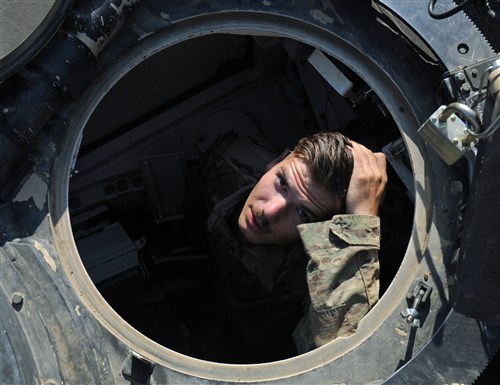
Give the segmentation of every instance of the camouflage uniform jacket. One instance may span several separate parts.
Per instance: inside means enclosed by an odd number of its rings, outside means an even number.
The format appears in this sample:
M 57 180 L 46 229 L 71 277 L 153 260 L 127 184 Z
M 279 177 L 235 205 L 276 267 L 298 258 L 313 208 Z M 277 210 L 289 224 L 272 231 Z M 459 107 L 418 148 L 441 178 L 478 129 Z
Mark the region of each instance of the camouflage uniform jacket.
M 340 336 L 348 336 L 355 332 L 360 321 L 378 300 L 379 292 L 379 270 L 378 253 L 380 242 L 380 221 L 378 217 L 344 214 L 346 215 L 336 215 L 329 221 L 299 225 L 299 232 L 309 259 L 307 267 L 307 279 L 311 303 L 309 311 L 309 317 L 310 329 L 316 346 L 320 346 Z
M 250 318 L 253 327 L 245 326 L 248 339 L 272 339 L 276 334 L 293 331 L 303 312 L 308 312 L 307 333 L 298 339 L 308 339 L 295 344 L 305 346 L 305 350 L 313 348 L 311 337 L 317 347 L 340 336 L 348 336 L 354 332 L 360 320 L 378 300 L 378 254 L 380 234 L 379 218 L 359 215 L 336 215 L 329 221 L 299 225 L 298 229 L 303 243 L 281 246 L 244 245 L 234 235 L 228 223 L 229 218 L 239 203 L 245 200 L 256 182 L 265 170 L 259 167 L 247 166 L 259 151 L 250 150 L 253 139 L 233 139 L 232 145 L 217 151 L 211 157 L 217 161 L 206 163 L 215 177 L 206 177 L 205 183 L 215 205 L 208 220 L 208 232 L 218 267 L 219 280 L 222 284 L 226 306 L 233 314 L 236 325 Z M 277 153 L 261 151 L 258 161 L 261 167 L 264 159 L 271 160 Z M 239 189 L 223 199 L 225 189 Z M 245 157 L 238 159 L 244 151 L 234 149 L 243 146 L 247 148 Z M 241 177 L 242 172 L 253 175 Z M 255 318 L 257 314 L 261 315 L 260 319 Z M 259 147 L 261 143 L 252 144 Z

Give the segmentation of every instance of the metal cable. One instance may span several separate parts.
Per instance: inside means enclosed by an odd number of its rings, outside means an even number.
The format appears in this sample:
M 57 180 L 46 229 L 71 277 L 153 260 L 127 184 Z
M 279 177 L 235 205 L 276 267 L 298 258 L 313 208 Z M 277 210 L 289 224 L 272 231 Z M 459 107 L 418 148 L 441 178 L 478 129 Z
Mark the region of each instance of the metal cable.
M 465 8 L 470 2 L 471 4 L 471 0 L 465 0 L 459 4 L 452 8 L 448 10 L 441 13 L 436 13 L 434 9 L 436 1 L 437 0 L 430 0 L 428 8 L 428 12 L 431 17 L 435 19 L 443 19 L 451 16 L 459 12 Z
M 478 135 L 474 135 L 479 139 L 487 139 L 491 137 L 500 127 L 500 115 L 498 115 L 494 121 L 481 133 Z
M 472 135 L 477 136 L 481 134 L 481 121 L 476 111 L 475 111 L 468 106 L 462 103 L 454 102 L 447 106 L 439 116 L 438 118 L 441 122 L 445 122 L 453 113 L 457 113 L 463 116 L 472 126 L 473 130 L 468 129 L 468 132 Z

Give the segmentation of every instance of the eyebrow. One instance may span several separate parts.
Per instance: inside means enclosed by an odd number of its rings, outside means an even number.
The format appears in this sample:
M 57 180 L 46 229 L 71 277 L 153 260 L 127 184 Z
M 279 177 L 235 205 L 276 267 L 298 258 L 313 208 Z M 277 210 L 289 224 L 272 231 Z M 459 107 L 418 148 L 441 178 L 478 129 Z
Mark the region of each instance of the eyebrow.
M 318 221 L 323 217 L 321 212 L 319 216 L 315 211 L 303 204 L 300 204 L 299 207 L 306 212 L 309 217 L 311 217 L 311 222 Z M 289 179 L 289 174 L 286 169 L 282 166 L 281 167 L 280 165 L 279 170 L 285 180 L 288 187 L 290 187 Z M 310 199 L 306 197 L 306 201 L 310 202 Z M 294 188 L 295 191 L 298 188 Z

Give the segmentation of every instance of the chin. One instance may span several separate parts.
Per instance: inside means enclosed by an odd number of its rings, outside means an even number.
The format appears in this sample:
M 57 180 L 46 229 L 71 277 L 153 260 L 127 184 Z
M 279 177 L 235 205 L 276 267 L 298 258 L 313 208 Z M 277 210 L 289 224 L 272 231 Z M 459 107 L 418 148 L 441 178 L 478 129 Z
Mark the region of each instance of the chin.
M 264 243 L 261 237 L 257 236 L 247 229 L 244 230 L 240 228 L 242 234 L 247 241 L 253 244 L 259 245 Z

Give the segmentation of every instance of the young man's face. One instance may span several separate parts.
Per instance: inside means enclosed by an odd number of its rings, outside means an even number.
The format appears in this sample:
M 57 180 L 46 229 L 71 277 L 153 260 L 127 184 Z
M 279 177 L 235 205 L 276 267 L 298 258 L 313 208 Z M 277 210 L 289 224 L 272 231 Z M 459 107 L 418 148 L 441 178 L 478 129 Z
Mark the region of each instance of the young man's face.
M 299 239 L 299 235 L 296 226 L 302 223 L 323 221 L 340 209 L 336 198 L 329 193 L 321 186 L 312 180 L 308 167 L 293 155 L 289 155 L 263 175 L 251 192 L 245 203 L 238 220 L 239 229 L 248 241 L 255 244 L 287 244 Z

